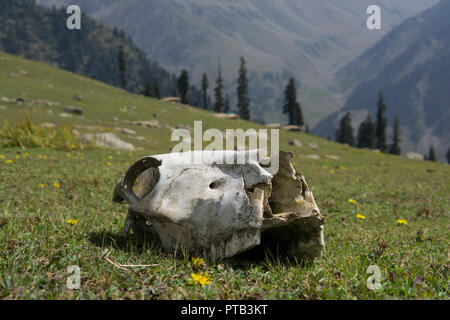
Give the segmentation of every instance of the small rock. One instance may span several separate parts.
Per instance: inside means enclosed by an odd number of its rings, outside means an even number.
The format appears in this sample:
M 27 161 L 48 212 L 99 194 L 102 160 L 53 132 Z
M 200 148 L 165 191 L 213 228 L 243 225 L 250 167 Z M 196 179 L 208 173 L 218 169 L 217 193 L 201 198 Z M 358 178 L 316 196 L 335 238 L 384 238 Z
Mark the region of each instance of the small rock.
M 164 102 L 169 102 L 173 104 L 180 103 L 181 103 L 181 98 L 177 97 L 168 97 L 160 100 Z
M 319 160 L 320 158 L 320 156 L 315 154 L 311 154 L 313 155 L 307 155 L 306 158 L 310 159 Z
M 227 113 L 219 113 L 215 114 L 216 117 L 222 119 L 228 119 L 235 120 L 239 118 L 239 116 L 237 114 L 233 113 L 225 114 Z
M 83 113 L 83 112 L 82 108 L 73 106 L 66 106 L 64 109 L 65 112 L 73 114 L 80 115 L 80 117 Z
M 0 110 L 5 110 L 8 108 L 5 106 L 0 105 Z
M 146 138 L 142 136 L 129 136 L 129 137 L 139 141 L 143 141 L 147 139 Z
M 94 141 L 97 146 L 102 147 L 119 149 L 124 150 L 133 150 L 136 148 L 131 144 L 122 140 L 113 133 L 100 133 L 96 134 L 88 134 L 80 136 L 80 141 L 85 143 Z
M 49 109 L 44 112 L 48 115 L 52 115 L 53 114 L 53 110 Z
M 137 109 L 137 107 L 135 106 L 124 106 L 118 109 L 120 110 L 118 111 L 122 112 L 127 113 L 131 111 L 136 111 Z
M 314 150 L 318 150 L 319 148 L 318 144 L 315 142 L 310 142 L 309 144 L 308 142 L 308 147 Z
M 424 160 L 424 156 L 422 154 L 411 152 L 407 152 L 405 155 L 405 157 L 409 159 L 422 161 Z
M 150 120 L 148 121 L 131 121 L 131 124 L 137 126 L 147 127 L 154 128 L 161 128 L 160 122 L 157 120 Z
M 59 116 L 63 118 L 72 118 L 72 114 L 64 113 L 60 113 Z
M 16 99 L 16 102 L 19 103 L 25 103 L 26 102 L 24 98 L 20 97 Z
M 80 129 L 82 129 L 94 131 L 100 130 L 101 129 L 97 126 L 87 125 L 76 125 L 75 128 Z
M 83 97 L 78 94 L 77 94 L 73 96 L 73 99 L 77 101 L 83 101 L 84 100 Z
M 47 122 L 43 123 L 40 125 L 42 128 L 54 128 L 57 126 L 53 123 Z
M 277 123 L 268 123 L 270 124 L 266 124 L 265 126 L 272 129 L 277 129 L 281 128 L 281 124 Z
M 302 143 L 299 140 L 295 139 L 294 140 L 290 140 L 289 142 L 289 146 L 290 145 L 297 147 L 302 147 Z
M 285 126 L 282 126 L 281 129 L 293 132 L 301 132 L 302 130 L 300 126 L 294 125 L 289 125 Z
M 125 134 L 131 135 L 135 135 L 136 133 L 137 132 L 131 129 L 125 128 L 116 127 L 115 130 L 120 131 Z
M 339 156 L 331 155 L 327 155 L 325 156 L 327 159 L 336 160 L 340 160 L 340 157 Z

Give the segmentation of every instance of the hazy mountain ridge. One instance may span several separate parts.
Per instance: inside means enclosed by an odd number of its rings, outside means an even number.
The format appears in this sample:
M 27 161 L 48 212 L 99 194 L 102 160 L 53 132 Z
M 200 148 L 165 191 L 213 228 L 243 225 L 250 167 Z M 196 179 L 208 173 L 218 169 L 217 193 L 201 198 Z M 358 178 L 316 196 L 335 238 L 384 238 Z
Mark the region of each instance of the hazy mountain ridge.
M 300 100 L 307 121 L 311 128 L 318 120 L 340 108 L 340 97 L 332 90 L 334 72 L 357 56 L 387 33 L 396 24 L 437 2 L 437 0 L 420 1 L 328 0 L 281 0 L 276 2 L 267 0 L 230 1 L 206 0 L 100 0 L 94 1 L 80 0 L 76 1 L 60 0 L 42 1 L 45 5 L 71 3 L 78 4 L 89 14 L 105 23 L 125 30 L 146 53 L 172 71 L 177 71 L 182 67 L 188 68 L 195 83 L 199 83 L 202 72 L 208 72 L 211 84 L 215 81 L 218 59 L 222 63 L 227 91 L 234 96 L 239 58 L 243 54 L 247 59 L 250 73 L 254 72 L 253 80 L 250 84 L 253 118 L 263 118 L 270 122 L 284 121 L 280 111 L 284 87 L 289 76 L 294 76 L 300 83 Z M 369 31 L 366 27 L 366 9 L 369 4 L 379 4 L 383 11 L 383 31 Z
M 378 91 L 383 89 L 388 107 L 388 117 L 391 124 L 395 116 L 399 117 L 402 124 L 404 144 L 404 150 L 414 150 L 426 154 L 431 143 L 435 145 L 440 159 L 444 159 L 450 140 L 450 134 L 448 127 L 450 116 L 450 41 L 448 34 L 450 27 L 450 22 L 447 18 L 450 14 L 450 1 L 443 1 L 434 7 L 415 17 L 409 19 L 396 28 L 381 41 L 343 69 L 337 75 L 337 81 L 348 94 L 348 98 L 343 109 L 321 122 L 317 128 L 317 133 L 324 135 L 332 135 L 331 130 L 345 111 L 351 111 L 354 116 L 354 126 L 356 127 L 368 111 L 374 114 L 376 105 Z

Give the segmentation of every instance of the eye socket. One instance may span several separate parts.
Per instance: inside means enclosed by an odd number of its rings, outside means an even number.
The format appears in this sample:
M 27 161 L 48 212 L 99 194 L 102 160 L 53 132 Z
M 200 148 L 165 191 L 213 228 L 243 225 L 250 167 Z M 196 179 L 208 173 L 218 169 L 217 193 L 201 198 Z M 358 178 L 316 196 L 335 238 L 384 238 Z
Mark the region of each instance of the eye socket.
M 211 183 L 210 182 L 209 187 L 211 189 L 217 189 L 219 187 L 220 183 L 219 181 L 215 181 Z

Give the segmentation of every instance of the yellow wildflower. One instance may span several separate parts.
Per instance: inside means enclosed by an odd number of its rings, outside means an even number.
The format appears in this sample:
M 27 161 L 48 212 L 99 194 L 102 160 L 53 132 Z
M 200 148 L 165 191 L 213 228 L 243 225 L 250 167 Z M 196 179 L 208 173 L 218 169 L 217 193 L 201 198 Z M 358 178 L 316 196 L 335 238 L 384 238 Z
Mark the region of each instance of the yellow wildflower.
M 6 164 L 10 164 L 14 162 L 11 160 L 6 160 L 5 162 Z
M 39 159 L 42 159 L 44 157 L 42 155 L 38 155 Z
M 70 153 L 66 153 L 66 156 L 69 157 L 71 156 Z
M 120 157 L 121 153 L 120 151 L 119 151 L 117 151 L 117 155 L 119 155 Z
M 189 280 L 189 284 L 192 285 L 196 285 L 200 284 L 202 286 L 206 285 L 210 283 L 211 283 L 211 279 L 209 278 L 207 274 L 196 273 L 192 273 L 191 275 L 191 279 Z
M 408 224 L 408 222 L 404 219 L 398 219 L 397 222 L 399 224 Z
M 40 188 L 44 188 L 46 186 L 44 184 L 40 184 L 38 185 Z
M 201 264 L 204 262 L 203 258 L 192 258 L 194 272 L 195 271 L 197 272 L 200 268 Z
M 73 143 L 71 146 L 72 149 L 75 149 L 76 147 Z
M 44 160 L 47 159 L 47 156 L 44 155 L 43 158 Z
M 329 172 L 333 174 L 334 174 L 334 170 L 330 170 Z
M 60 184 L 58 182 L 54 182 L 53 185 L 54 187 L 59 188 L 60 188 Z
M 16 159 L 20 159 L 20 156 L 18 155 L 15 156 Z
M 358 214 L 355 216 L 359 219 L 363 219 L 363 220 L 367 218 L 365 216 L 361 214 Z
M 348 199 L 348 202 L 354 204 L 358 203 L 357 202 L 356 200 L 352 199 Z
M 26 152 L 25 151 L 24 156 L 29 156 L 29 154 L 30 153 Z
M 107 165 L 110 166 L 112 165 L 111 162 L 107 162 Z
M 0 159 L 4 159 L 6 157 L 4 155 L 0 155 Z
M 77 224 L 77 220 L 73 219 L 70 219 L 65 222 L 69 224 L 76 225 Z
M 114 158 L 110 155 L 109 154 L 108 159 L 112 159 Z

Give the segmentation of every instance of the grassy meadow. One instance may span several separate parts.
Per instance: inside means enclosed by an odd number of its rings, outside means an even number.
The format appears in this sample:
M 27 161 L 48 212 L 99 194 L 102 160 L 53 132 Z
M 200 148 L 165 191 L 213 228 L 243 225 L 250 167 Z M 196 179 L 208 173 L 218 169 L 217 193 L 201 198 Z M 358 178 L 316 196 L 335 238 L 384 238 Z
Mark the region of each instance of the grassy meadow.
M 10 122 L 23 121 L 26 110 L 35 124 L 47 122 L 82 132 L 112 132 L 139 148 L 131 152 L 97 148 L 73 149 L 0 147 L 0 299 L 448 299 L 449 247 L 449 166 L 441 163 L 419 161 L 348 147 L 309 134 L 281 131 L 280 149 L 293 152 L 296 169 L 304 174 L 325 217 L 325 250 L 323 258 L 308 264 L 297 261 L 289 261 L 270 252 L 241 255 L 224 261 L 200 263 L 187 254 L 172 255 L 164 252 L 156 245 L 131 236 L 126 242 L 120 235 L 128 206 L 111 202 L 115 183 L 130 165 L 142 156 L 169 152 L 175 143 L 170 141 L 171 128 L 193 125 L 194 120 L 203 120 L 203 130 L 210 128 L 263 128 L 258 125 L 244 121 L 219 119 L 211 112 L 134 95 L 108 85 L 45 65 L 0 53 L 0 127 L 6 119 Z M 82 288 L 73 291 L 67 288 L 67 268 L 72 265 L 80 266 Z M 381 272 L 381 290 L 367 289 L 367 267 L 377 265 Z M 83 116 L 60 117 L 66 104 L 83 108 Z M 146 128 L 129 124 L 126 120 L 158 120 L 160 127 Z M 205 273 L 211 281 L 203 285 L 190 282 L 193 272 Z M 116 128 L 133 129 L 137 134 L 125 134 Z M 151 266 L 124 269 L 118 264 Z M 11 101 L 20 97 L 26 101 L 22 104 Z M 296 138 L 302 146 L 288 144 Z M 35 103 L 37 100 L 55 102 L 56 104 Z M 77 95 L 83 96 L 81 102 L 73 98 Z M 316 143 L 319 149 L 311 148 L 311 143 Z

